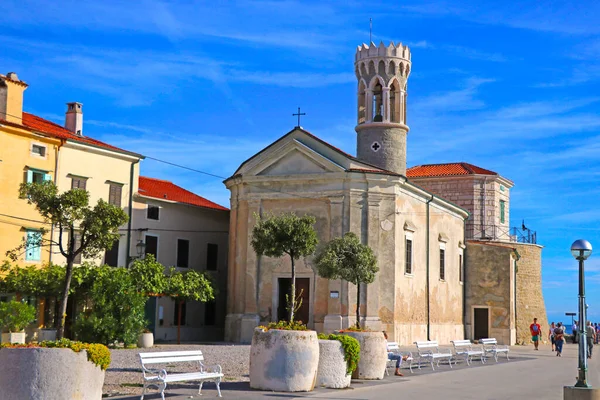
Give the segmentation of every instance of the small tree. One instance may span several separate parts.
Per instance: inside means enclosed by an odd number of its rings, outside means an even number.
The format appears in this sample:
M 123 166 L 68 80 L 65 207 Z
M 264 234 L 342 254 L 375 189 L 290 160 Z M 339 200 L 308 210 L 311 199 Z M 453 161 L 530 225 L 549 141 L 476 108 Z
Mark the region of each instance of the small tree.
M 73 271 L 74 260 L 80 254 L 86 257 L 97 257 L 102 250 L 108 250 L 119 237 L 118 228 L 127 222 L 128 217 L 121 208 L 110 204 L 101 199 L 93 208 L 89 206 L 89 193 L 82 189 L 73 189 L 59 194 L 57 186 L 51 182 L 21 184 L 20 195 L 28 199 L 28 203 L 34 205 L 46 223 L 52 224 L 58 232 L 57 239 L 46 238 L 47 230 L 42 229 L 39 235 L 31 236 L 15 249 L 6 253 L 13 261 L 18 259 L 28 247 L 34 247 L 57 246 L 58 250 L 66 259 L 66 272 L 59 305 L 59 323 L 57 331 L 57 339 L 64 337 L 64 330 L 69 292 Z M 65 234 L 67 237 L 66 244 L 64 238 Z
M 277 216 L 271 215 L 264 219 L 257 215 L 255 215 L 257 222 L 253 229 L 251 244 L 258 256 L 265 255 L 271 257 L 282 257 L 285 253 L 290 257 L 291 263 L 291 290 L 288 298 L 289 318 L 290 323 L 294 321 L 294 316 L 296 308 L 295 279 L 296 281 L 295 261 L 302 257 L 312 255 L 315 251 L 318 241 L 317 234 L 313 226 L 317 220 L 312 216 L 304 216 L 300 217 L 292 213 L 285 213 Z
M 357 291 L 356 326 L 360 329 L 360 293 L 362 284 L 368 284 L 373 282 L 379 269 L 375 255 L 370 247 L 361 243 L 358 237 L 354 233 L 350 232 L 341 237 L 333 239 L 323 248 L 319 252 L 316 258 L 316 265 L 318 273 L 321 277 L 329 279 L 342 279 L 347 281 L 356 285 Z
M 214 299 L 214 291 L 211 283 L 204 275 L 193 270 L 182 272 L 172 267 L 166 283 L 166 289 L 165 294 L 174 299 L 178 308 L 177 335 L 177 343 L 180 344 L 180 334 L 182 307 L 185 301 L 189 300 L 206 302 Z

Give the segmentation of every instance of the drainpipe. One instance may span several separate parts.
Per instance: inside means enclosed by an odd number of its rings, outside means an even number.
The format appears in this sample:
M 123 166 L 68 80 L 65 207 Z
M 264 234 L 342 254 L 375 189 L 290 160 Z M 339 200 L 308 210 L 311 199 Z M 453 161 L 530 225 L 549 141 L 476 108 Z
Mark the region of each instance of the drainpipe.
M 464 233 L 464 245 L 462 261 L 463 265 L 462 266 L 463 289 L 462 287 L 463 295 L 463 322 L 466 322 L 467 318 L 466 294 L 467 280 L 467 267 L 466 269 L 467 261 L 467 248 L 466 244 L 467 222 L 467 218 L 463 219 Z M 463 323 L 464 331 L 464 336 L 465 340 L 468 337 L 467 332 L 467 328 L 465 323 Z M 474 323 L 471 321 L 471 325 Z
M 126 257 L 126 261 L 125 266 L 127 267 L 129 266 L 130 254 L 131 238 L 132 216 L 132 203 L 134 180 L 134 173 L 135 165 L 141 160 L 137 160 L 132 162 L 130 169 L 130 189 L 128 205 L 128 213 L 127 234 Z
M 427 321 L 427 340 L 430 341 L 430 204 L 434 197 L 432 194 L 431 197 L 426 203 L 426 299 Z

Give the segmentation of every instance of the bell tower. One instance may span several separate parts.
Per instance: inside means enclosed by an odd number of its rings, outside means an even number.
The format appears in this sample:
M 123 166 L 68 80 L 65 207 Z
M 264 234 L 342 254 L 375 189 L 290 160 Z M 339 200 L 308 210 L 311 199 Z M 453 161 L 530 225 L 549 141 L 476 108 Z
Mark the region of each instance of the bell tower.
M 411 70 L 411 55 L 408 46 L 392 42 L 386 47 L 382 41 L 378 47 L 373 42 L 358 47 L 355 56 L 355 71 L 358 81 L 358 106 L 357 125 L 355 129 L 357 133 L 357 156 L 360 160 L 386 170 L 404 175 L 406 174 L 406 139 L 409 128 L 406 124 L 407 80 Z

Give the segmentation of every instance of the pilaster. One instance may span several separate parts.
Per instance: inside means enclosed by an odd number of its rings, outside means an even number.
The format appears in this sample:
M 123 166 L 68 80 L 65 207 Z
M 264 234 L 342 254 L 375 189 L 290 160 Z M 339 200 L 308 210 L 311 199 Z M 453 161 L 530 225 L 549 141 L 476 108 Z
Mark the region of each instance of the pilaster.
M 380 210 L 380 206 L 383 196 L 369 192 L 367 200 L 367 243 L 377 255 L 379 248 Z M 380 298 L 380 274 L 376 274 L 374 282 L 365 287 L 366 313 L 364 321 L 366 327 L 370 329 L 377 330 L 381 330 L 381 322 L 379 318 Z
M 327 301 L 327 314 L 324 319 L 324 324 L 323 328 L 324 332 L 329 333 L 343 328 L 342 323 L 342 280 L 329 280 L 328 285 L 329 295 Z M 341 237 L 344 233 L 342 229 L 342 225 L 344 216 L 344 196 L 329 197 L 330 211 L 330 239 Z

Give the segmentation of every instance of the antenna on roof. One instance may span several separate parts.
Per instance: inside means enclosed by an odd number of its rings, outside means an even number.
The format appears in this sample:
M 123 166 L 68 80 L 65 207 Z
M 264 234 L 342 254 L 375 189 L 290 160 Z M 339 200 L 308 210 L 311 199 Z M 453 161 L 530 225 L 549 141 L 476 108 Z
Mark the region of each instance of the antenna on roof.
M 369 46 L 372 42 L 372 18 L 370 18 L 370 31 Z

